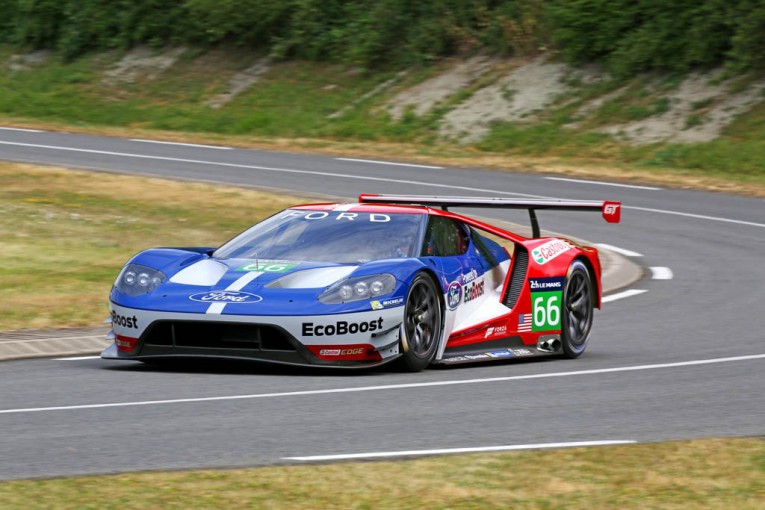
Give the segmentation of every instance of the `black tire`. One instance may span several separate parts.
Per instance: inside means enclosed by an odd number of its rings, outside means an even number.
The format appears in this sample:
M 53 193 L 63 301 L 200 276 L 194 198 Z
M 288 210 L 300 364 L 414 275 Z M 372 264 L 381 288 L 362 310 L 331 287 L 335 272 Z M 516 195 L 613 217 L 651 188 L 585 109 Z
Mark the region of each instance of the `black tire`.
M 570 265 L 564 287 L 562 307 L 561 341 L 564 354 L 567 358 L 575 358 L 581 355 L 585 350 L 593 322 L 594 298 L 593 284 L 587 267 L 581 260 L 575 260 Z
M 436 354 L 442 330 L 443 316 L 441 302 L 438 289 L 431 277 L 421 273 L 416 276 L 408 292 L 401 331 L 402 339 L 401 345 L 402 355 L 398 361 L 399 367 L 407 371 L 415 372 L 423 370 L 432 362 Z

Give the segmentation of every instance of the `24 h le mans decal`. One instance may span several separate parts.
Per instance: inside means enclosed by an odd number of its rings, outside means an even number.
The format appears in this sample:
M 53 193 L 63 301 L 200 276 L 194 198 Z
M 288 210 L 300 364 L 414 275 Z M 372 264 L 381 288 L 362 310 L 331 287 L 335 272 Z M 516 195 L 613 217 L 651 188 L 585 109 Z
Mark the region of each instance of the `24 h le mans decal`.
M 560 330 L 561 326 L 561 307 L 563 291 L 564 277 L 553 277 L 551 278 L 533 278 L 529 279 L 529 285 L 531 293 L 532 309 L 532 331 L 553 331 Z

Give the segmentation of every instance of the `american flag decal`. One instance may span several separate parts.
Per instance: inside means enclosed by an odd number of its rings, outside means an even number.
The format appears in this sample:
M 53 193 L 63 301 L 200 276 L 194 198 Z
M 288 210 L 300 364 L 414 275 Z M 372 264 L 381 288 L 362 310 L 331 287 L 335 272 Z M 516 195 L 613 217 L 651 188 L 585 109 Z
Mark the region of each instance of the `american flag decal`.
M 531 332 L 532 328 L 532 317 L 530 313 L 528 314 L 519 314 L 518 321 L 518 332 Z

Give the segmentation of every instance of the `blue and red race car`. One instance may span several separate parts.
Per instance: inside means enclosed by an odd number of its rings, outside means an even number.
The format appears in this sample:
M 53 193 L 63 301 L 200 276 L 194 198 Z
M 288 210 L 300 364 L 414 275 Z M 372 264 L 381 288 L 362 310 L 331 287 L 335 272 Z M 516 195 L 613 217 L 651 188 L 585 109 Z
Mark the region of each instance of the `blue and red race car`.
M 573 359 L 585 350 L 593 319 L 593 310 L 601 304 L 601 269 L 597 250 L 562 238 L 539 238 L 536 210 L 596 210 L 609 222 L 620 221 L 621 203 L 456 197 L 361 195 L 358 203 L 301 205 L 289 208 L 257 224 L 219 248 L 160 248 L 147 250 L 133 257 L 121 271 L 109 296 L 113 343 L 102 354 L 103 358 L 158 362 L 181 358 L 236 358 L 295 365 L 346 367 L 369 367 L 393 361 L 412 372 L 429 365 L 498 360 L 519 357 L 562 355 Z M 531 239 L 448 210 L 452 207 L 520 208 L 529 210 L 533 231 Z

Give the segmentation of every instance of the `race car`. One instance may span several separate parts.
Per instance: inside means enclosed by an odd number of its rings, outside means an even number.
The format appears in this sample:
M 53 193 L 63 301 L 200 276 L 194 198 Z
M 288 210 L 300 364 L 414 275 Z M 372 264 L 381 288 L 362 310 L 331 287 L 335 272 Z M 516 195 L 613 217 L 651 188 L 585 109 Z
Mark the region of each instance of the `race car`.
M 300 205 L 278 212 L 219 247 L 149 249 L 131 258 L 118 275 L 110 295 L 111 344 L 101 355 L 103 359 L 136 360 L 155 363 L 188 358 L 233 358 L 294 365 L 360 368 L 395 362 L 404 370 L 419 371 L 430 365 L 501 360 L 517 357 L 550 356 L 577 357 L 585 351 L 593 320 L 593 309 L 601 306 L 601 268 L 597 250 L 564 238 L 540 238 L 536 210 L 599 211 L 607 222 L 620 222 L 621 203 L 493 198 L 361 194 L 358 203 Z M 528 209 L 533 236 L 526 237 L 449 210 L 454 207 Z

